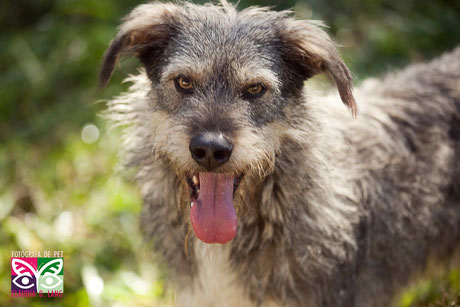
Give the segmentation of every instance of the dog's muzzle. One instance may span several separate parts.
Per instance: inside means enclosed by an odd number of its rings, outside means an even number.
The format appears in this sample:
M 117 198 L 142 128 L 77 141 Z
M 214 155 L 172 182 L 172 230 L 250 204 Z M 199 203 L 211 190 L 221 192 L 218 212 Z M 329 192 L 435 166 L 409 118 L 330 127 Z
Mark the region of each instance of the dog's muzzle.
M 233 195 L 241 180 L 241 177 L 230 173 L 215 173 L 211 171 L 224 164 L 229 160 L 232 153 L 233 145 L 220 133 L 206 132 L 191 139 L 189 149 L 193 158 L 200 166 L 204 167 L 206 171 L 195 174 L 189 174 L 188 181 L 191 193 L 191 199 L 190 220 L 195 233 L 200 240 L 206 243 L 227 243 L 235 237 L 237 230 L 237 218 L 235 209 L 233 203 Z

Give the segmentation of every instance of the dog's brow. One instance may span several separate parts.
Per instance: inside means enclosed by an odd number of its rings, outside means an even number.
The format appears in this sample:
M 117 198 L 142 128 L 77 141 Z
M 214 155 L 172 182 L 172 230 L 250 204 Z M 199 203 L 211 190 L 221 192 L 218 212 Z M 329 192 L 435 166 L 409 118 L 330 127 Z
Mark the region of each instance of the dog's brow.
M 279 91 L 280 81 L 275 73 L 269 69 L 261 68 L 246 67 L 237 71 L 237 76 L 238 81 L 242 86 L 246 86 L 257 83 L 262 83 L 269 88 L 274 91 Z
M 192 61 L 186 62 L 187 58 L 179 61 L 174 61 L 168 64 L 161 75 L 160 81 L 165 82 L 169 81 L 181 74 L 186 76 L 196 81 L 202 80 L 205 75 L 206 75 L 207 67 L 209 67 L 209 63 L 200 62 Z M 195 63 L 192 65 L 188 64 L 190 63 Z
M 203 72 L 199 70 L 197 70 L 191 67 L 176 67 L 176 68 L 168 70 L 164 70 L 166 71 L 161 75 L 161 82 L 166 82 L 171 80 L 175 78 L 180 75 L 184 75 L 191 79 L 192 80 L 197 81 L 201 80 L 203 76 Z
M 252 84 L 258 83 L 262 83 L 271 90 L 275 92 L 279 91 L 280 85 L 280 81 L 275 73 L 269 69 L 257 67 L 257 68 L 248 66 L 246 67 L 235 69 L 236 83 L 242 88 L 246 87 Z M 161 82 L 167 82 L 172 80 L 179 75 L 184 75 L 197 82 L 203 81 L 208 71 L 209 64 L 203 62 L 193 64 L 195 65 L 186 64 L 182 62 L 173 62 L 166 66 L 163 73 L 161 75 Z

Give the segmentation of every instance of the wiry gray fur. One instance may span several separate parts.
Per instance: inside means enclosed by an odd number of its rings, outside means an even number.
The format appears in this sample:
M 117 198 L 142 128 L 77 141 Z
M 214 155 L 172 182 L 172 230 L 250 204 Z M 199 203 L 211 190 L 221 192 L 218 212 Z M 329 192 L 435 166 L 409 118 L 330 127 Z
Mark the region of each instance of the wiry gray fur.
M 318 73 L 328 73 L 337 84 L 343 100 L 355 114 L 356 108 L 351 90 L 351 76 L 319 23 L 293 20 L 288 13 L 255 8 L 237 13 L 233 6 L 224 2 L 220 5 L 198 6 L 186 3 L 172 4 L 153 3 L 138 7 L 130 14 L 107 52 L 101 75 L 101 84 L 107 82 L 119 56 L 125 53 L 135 53 L 147 68 L 128 80 L 133 83 L 129 91 L 108 103 L 108 116 L 117 123 L 126 126 L 122 147 L 127 167 L 139 168 L 137 179 L 144 199 L 144 208 L 141 218 L 145 236 L 154 240 L 156 250 L 167 263 L 178 290 L 189 295 L 183 304 L 192 305 L 209 300 L 209 305 L 216 304 L 200 284 L 203 263 L 198 261 L 196 240 L 189 226 L 189 192 L 183 177 L 203 170 L 191 159 L 188 149 L 189 139 L 201 131 L 222 131 L 234 143 L 234 152 L 230 161 L 215 172 L 245 173 L 234 200 L 238 217 L 238 234 L 222 251 L 228 251 L 229 272 L 235 277 L 222 292 L 237 286 L 244 290 L 240 305 L 333 306 L 388 306 L 410 278 L 424 269 L 429 259 L 445 259 L 458 246 L 460 226 L 460 47 L 427 64 L 417 64 L 379 80 L 369 80 L 353 94 L 359 106 L 358 118 L 354 118 L 339 104 L 340 98 L 333 93 L 316 95 L 302 86 L 304 80 Z M 243 79 L 238 73 L 245 70 L 271 85 L 266 94 L 257 101 L 247 102 L 238 95 Z M 171 78 L 180 73 L 193 74 L 198 79 L 194 96 L 183 98 L 173 87 Z

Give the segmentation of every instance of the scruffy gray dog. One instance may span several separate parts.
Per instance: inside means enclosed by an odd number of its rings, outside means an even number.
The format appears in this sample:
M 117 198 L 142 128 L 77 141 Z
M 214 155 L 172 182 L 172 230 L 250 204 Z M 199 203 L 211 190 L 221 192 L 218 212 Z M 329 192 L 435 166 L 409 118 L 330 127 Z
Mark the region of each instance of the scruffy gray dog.
M 105 55 L 100 76 L 101 86 L 107 83 L 120 56 L 135 54 L 146 69 L 128 79 L 133 83 L 129 91 L 108 103 L 108 114 L 115 122 L 126 126 L 122 147 L 127 167 L 138 168 L 137 180 L 143 195 L 142 229 L 170 268 L 170 278 L 176 287 L 178 304 L 186 306 L 387 306 L 395 303 L 395 297 L 412 276 L 422 271 L 429 261 L 445 259 L 452 255 L 460 236 L 460 48 L 427 64 L 418 64 L 379 80 L 369 80 L 352 94 L 352 76 L 319 22 L 296 20 L 287 12 L 276 12 L 261 8 L 252 8 L 239 12 L 225 1 L 220 4 L 200 6 L 188 3 L 152 3 L 139 6 L 127 17 Z M 315 94 L 303 85 L 306 79 L 321 73 L 327 74 L 336 84 L 341 98 L 352 114 L 340 105 L 337 93 Z

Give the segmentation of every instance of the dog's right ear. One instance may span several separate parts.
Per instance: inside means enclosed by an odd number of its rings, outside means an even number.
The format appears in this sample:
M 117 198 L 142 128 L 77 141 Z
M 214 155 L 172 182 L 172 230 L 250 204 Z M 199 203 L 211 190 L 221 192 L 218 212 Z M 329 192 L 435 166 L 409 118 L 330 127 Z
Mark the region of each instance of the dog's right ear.
M 136 55 L 146 67 L 148 74 L 151 67 L 152 63 L 147 63 L 146 58 L 154 58 L 159 56 L 167 44 L 174 30 L 174 20 L 178 10 L 179 6 L 173 4 L 157 3 L 151 3 L 138 6 L 125 18 L 120 30 L 116 36 L 111 42 L 109 47 L 106 51 L 103 59 L 103 63 L 99 75 L 99 88 L 105 87 L 110 79 L 115 67 L 122 55 Z

